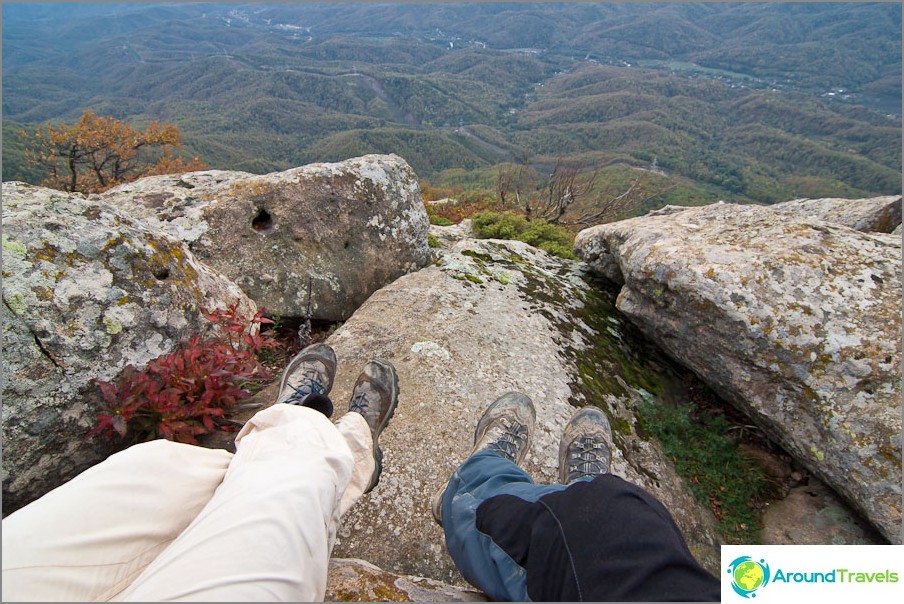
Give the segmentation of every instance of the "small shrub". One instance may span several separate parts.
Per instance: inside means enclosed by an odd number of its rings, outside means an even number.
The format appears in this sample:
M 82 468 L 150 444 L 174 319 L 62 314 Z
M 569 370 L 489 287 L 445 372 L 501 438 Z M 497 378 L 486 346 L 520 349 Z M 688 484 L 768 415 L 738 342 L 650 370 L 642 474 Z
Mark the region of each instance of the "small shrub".
M 440 241 L 436 236 L 432 234 L 428 234 L 428 246 L 431 248 L 438 248 L 442 247 Z
M 462 204 L 477 206 L 486 208 L 495 205 L 496 201 L 495 195 L 494 193 L 478 189 L 473 189 L 468 191 L 464 191 L 458 195 L 458 201 Z
M 551 254 L 568 259 L 576 259 L 572 252 L 574 240 L 574 235 L 564 227 L 540 221 L 531 221 L 518 239 L 529 244 L 544 250 Z
M 644 429 L 658 438 L 665 452 L 675 464 L 676 470 L 685 480 L 698 502 L 709 507 L 716 517 L 724 540 L 728 543 L 756 543 L 763 502 L 772 498 L 775 487 L 758 461 L 744 453 L 730 433 L 732 425 L 722 416 L 695 413 L 693 405 L 673 406 L 646 402 L 640 409 Z
M 421 181 L 420 186 L 420 190 L 421 196 L 424 201 L 434 201 L 449 198 L 457 198 L 463 191 L 463 189 L 458 187 L 439 187 L 433 186 L 425 181 Z
M 578 258 L 572 253 L 572 244 L 565 245 L 558 243 L 549 241 L 545 241 L 536 246 L 550 254 L 564 259 L 575 260 Z
M 428 214 L 430 224 L 438 226 L 450 226 L 456 224 L 456 223 L 443 216 L 438 215 L 434 214 Z
M 493 206 L 492 201 L 483 200 L 481 201 L 459 201 L 436 205 L 429 204 L 426 206 L 428 215 L 432 224 L 436 224 L 444 226 L 460 223 L 463 219 L 468 218 Z M 438 220 L 445 220 L 450 222 L 435 222 Z
M 273 322 L 263 317 L 262 309 L 248 323 L 236 314 L 237 303 L 225 310 L 203 311 L 206 318 L 217 326 L 214 336 L 204 339 L 196 335 L 171 353 L 149 362 L 146 369 L 138 370 L 132 365 L 126 366 L 115 382 L 93 379 L 100 390 L 103 402 L 97 425 L 90 431 L 86 438 L 98 433 L 108 438 L 118 435 L 121 439 L 130 432 L 148 440 L 159 438 L 194 444 L 197 436 L 215 431 L 217 424 L 215 419 L 224 416 L 226 410 L 251 395 L 244 385 L 269 379 L 270 375 L 255 355 L 277 345 L 270 335 L 260 333 L 260 325 Z
M 489 211 L 485 211 L 473 217 L 472 227 L 478 237 L 514 240 L 519 240 L 539 248 L 553 255 L 568 259 L 575 259 L 572 251 L 574 236 L 567 228 L 540 220 L 528 221 L 522 216 L 510 211 L 500 213 Z
M 489 211 L 485 211 L 473 217 L 472 222 L 472 227 L 476 235 L 481 238 L 510 239 L 516 239 L 527 229 L 527 222 L 525 218 L 510 211 L 500 213 Z

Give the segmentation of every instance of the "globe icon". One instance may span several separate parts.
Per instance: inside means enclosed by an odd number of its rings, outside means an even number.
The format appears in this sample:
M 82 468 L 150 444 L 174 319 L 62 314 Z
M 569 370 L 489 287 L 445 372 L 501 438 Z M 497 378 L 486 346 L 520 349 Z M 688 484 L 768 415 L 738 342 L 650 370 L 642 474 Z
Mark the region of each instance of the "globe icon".
M 763 568 L 753 560 L 749 560 L 737 565 L 734 570 L 733 577 L 735 584 L 745 591 L 751 592 L 755 590 L 763 584 L 765 578 Z

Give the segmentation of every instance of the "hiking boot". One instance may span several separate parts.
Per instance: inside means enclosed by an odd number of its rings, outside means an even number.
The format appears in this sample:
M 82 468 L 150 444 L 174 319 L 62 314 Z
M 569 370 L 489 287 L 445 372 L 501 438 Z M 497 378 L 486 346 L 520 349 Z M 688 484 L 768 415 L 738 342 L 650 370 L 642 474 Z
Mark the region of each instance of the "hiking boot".
M 478 423 L 474 438 L 474 447 L 469 455 L 473 455 L 482 449 L 490 449 L 519 466 L 528 451 L 534 427 L 536 415 L 532 400 L 527 396 L 518 392 L 508 392 L 500 397 L 487 408 Z
M 378 443 L 379 436 L 393 415 L 398 401 L 398 376 L 393 365 L 387 361 L 373 360 L 365 366 L 354 387 L 348 411 L 359 413 L 365 418 L 372 432 L 374 457 L 376 464 L 370 483 L 364 492 L 370 492 L 377 484 L 382 470 L 382 451 Z
M 606 416 L 599 408 L 587 406 L 576 411 L 566 426 L 559 446 L 559 480 L 561 484 L 569 485 L 578 480 L 594 478 L 609 471 L 611 461 L 612 439 L 610 426 Z
M 314 408 L 328 417 L 332 416 L 333 406 L 327 395 L 331 389 L 334 381 L 337 364 L 336 354 L 330 346 L 322 343 L 317 343 L 303 349 L 292 359 L 284 371 L 280 383 L 277 403 L 293 404 Z
M 432 500 L 431 509 L 433 517 L 436 523 L 441 527 L 443 526 L 442 517 L 442 505 L 444 492 L 448 485 L 448 482 L 444 482 L 435 493 Z
M 531 398 L 519 392 L 509 392 L 502 395 L 487 408 L 478 423 L 474 438 L 474 446 L 469 456 L 485 449 L 493 450 L 506 459 L 520 465 L 529 448 L 536 418 L 535 410 Z M 442 527 L 442 498 L 447 485 L 443 485 L 435 495 L 432 504 L 432 513 L 436 522 Z

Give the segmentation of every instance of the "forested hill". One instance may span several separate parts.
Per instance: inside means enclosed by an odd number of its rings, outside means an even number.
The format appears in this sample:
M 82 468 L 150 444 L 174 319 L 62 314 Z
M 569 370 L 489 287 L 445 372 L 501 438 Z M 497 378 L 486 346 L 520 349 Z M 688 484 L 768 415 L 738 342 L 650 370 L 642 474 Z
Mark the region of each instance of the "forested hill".
M 901 192 L 901 5 L 897 3 L 689 3 L 685 4 L 611 3 L 390 4 L 380 3 L 135 3 L 8 3 L 3 5 L 3 179 L 36 179 L 23 162 L 15 131 L 50 120 L 76 120 L 84 109 L 138 123 L 158 118 L 179 125 L 188 154 L 201 156 L 211 167 L 265 172 L 313 161 L 329 161 L 370 152 L 395 152 L 408 159 L 421 177 L 440 183 L 487 173 L 499 162 L 526 161 L 539 170 L 563 156 L 588 166 L 641 167 L 672 179 L 684 197 L 770 202 L 801 196 L 861 196 Z

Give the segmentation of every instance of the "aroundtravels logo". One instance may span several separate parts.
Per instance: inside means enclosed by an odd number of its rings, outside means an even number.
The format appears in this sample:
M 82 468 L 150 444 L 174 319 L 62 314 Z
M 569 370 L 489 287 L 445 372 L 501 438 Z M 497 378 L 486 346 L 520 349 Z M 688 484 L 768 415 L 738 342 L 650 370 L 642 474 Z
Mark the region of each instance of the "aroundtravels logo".
M 734 591 L 739 595 L 745 598 L 751 598 L 756 597 L 756 591 L 769 583 L 770 577 L 770 569 L 765 560 L 755 561 L 749 556 L 741 556 L 732 561 L 729 565 L 727 571 L 732 578 L 731 584 Z
M 743 602 L 774 602 L 784 604 L 798 600 L 809 602 L 835 601 L 841 595 L 848 601 L 858 601 L 858 597 L 871 604 L 900 604 L 904 599 L 904 545 L 721 545 L 721 592 L 723 601 L 739 604 Z

